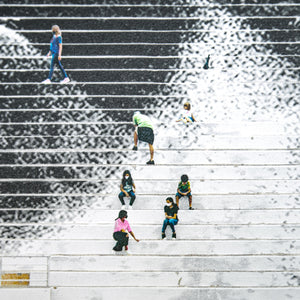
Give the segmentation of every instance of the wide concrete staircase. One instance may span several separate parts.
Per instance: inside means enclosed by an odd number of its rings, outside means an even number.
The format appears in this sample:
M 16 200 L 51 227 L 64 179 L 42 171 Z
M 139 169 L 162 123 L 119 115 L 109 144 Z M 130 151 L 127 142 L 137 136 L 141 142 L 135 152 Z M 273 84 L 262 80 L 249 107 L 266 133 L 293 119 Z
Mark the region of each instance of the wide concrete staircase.
M 1 138 L 0 151 L 0 233 L 0 263 L 1 277 L 0 300 L 23 300 L 170 299 L 190 299 L 267 300 L 300 299 L 300 229 L 299 64 L 300 60 L 299 33 L 300 5 L 292 2 L 244 0 L 242 5 L 232 1 L 209 2 L 205 1 L 78 1 L 64 0 L 59 2 L 35 1 L 1 1 L 0 66 L 1 70 L 0 121 Z M 130 255 L 112 253 L 114 221 L 120 208 L 118 197 L 121 175 L 126 168 L 131 171 L 137 187 L 137 199 L 128 219 L 139 242 L 129 241 Z M 169 228 L 166 240 L 160 240 L 165 197 L 174 196 L 181 175 L 187 173 L 192 187 L 194 212 L 188 210 L 187 200 L 181 199 L 176 240 L 171 240 Z M 39 83 L 48 75 L 49 66 L 45 58 L 51 36 L 50 27 L 57 23 L 63 31 L 63 64 L 72 81 L 67 85 L 55 83 L 46 86 Z M 155 121 L 155 166 L 144 165 L 149 156 L 147 146 L 141 144 L 138 152 L 131 151 L 133 140 L 132 113 L 139 109 Z M 198 123 L 188 125 L 175 123 L 184 101 L 190 101 Z M 209 53 L 211 57 L 210 68 L 204 71 L 202 67 Z M 57 80 L 61 74 L 54 72 Z

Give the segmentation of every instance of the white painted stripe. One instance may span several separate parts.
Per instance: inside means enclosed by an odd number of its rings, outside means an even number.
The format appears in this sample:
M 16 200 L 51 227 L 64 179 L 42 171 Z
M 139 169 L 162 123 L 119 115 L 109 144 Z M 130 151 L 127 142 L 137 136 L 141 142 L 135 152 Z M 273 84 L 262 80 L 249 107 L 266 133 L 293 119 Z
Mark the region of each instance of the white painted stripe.
M 62 31 L 65 33 L 126 33 L 139 33 L 137 32 L 146 33 L 169 33 L 173 32 L 182 33 L 192 32 L 193 33 L 197 32 L 206 33 L 224 33 L 224 30 L 214 30 L 192 29 L 181 29 L 177 30 L 173 29 L 165 30 L 157 29 L 132 29 L 128 30 L 124 29 L 99 30 L 93 29 L 80 29 L 76 30 L 72 29 L 66 29 Z M 300 29 L 256 29 L 246 30 L 240 29 L 242 30 L 228 30 L 227 33 L 240 33 L 244 32 L 249 34 L 250 33 L 256 33 L 263 32 L 261 33 L 270 32 L 286 32 L 284 33 L 291 32 L 299 32 Z M 15 32 L 20 33 L 49 33 L 49 30 L 31 30 L 25 29 L 27 30 L 14 30 Z
M 232 20 L 263 19 L 294 19 L 298 16 L 245 16 L 211 17 L 156 17 L 158 16 L 151 17 L 147 16 L 143 17 L 122 17 L 124 16 L 118 17 L 113 16 L 101 17 L 71 17 L 67 16 L 63 17 L 36 17 L 14 16 L 7 16 L 3 17 L 0 17 L 0 20 L 14 20 L 18 21 L 23 20 L 50 20 L 48 19 L 55 20 L 61 20 L 59 19 L 68 20 L 199 20 L 206 21 L 215 20 L 213 21 L 220 20 L 225 20 L 229 21 Z
M 174 82 L 151 82 L 145 81 L 147 82 L 139 81 L 133 82 L 119 81 L 115 82 L 105 81 L 81 81 L 83 82 L 77 81 L 71 81 L 67 83 L 53 82 L 51 82 L 51 85 L 45 85 L 44 83 L 40 82 L 0 82 L 0 85 L 10 86 L 19 85 L 41 85 L 45 86 L 58 85 L 93 85 L 159 85 L 174 86 Z M 265 84 L 266 85 L 271 84 L 273 85 L 282 82 L 286 84 L 300 83 L 299 82 L 298 80 L 284 80 L 280 81 L 280 80 L 273 82 L 267 82 L 264 80 L 249 80 L 247 81 L 239 81 L 240 85 L 244 84 L 255 83 Z M 180 83 L 176 83 L 176 86 L 182 86 L 180 85 L 188 86 L 186 85 L 193 86 L 198 84 L 196 83 L 189 83 L 189 84 L 181 82 Z M 228 84 L 228 81 L 218 81 L 219 84 Z

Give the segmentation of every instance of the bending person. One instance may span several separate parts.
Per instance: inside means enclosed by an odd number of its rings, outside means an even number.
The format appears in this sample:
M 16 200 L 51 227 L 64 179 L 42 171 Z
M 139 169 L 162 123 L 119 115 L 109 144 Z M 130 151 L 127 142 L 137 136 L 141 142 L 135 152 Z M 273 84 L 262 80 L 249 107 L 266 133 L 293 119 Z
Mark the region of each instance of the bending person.
M 134 113 L 133 118 L 133 122 L 136 128 L 134 132 L 134 145 L 133 150 L 138 150 L 137 143 L 138 145 L 138 140 L 148 143 L 150 152 L 150 159 L 146 164 L 154 165 L 154 159 L 153 161 L 154 154 L 154 150 L 153 146 L 154 138 L 153 126 L 148 116 L 142 114 L 138 111 Z
M 112 249 L 115 251 L 122 251 L 123 246 L 125 247 L 125 251 L 129 250 L 128 249 L 128 244 L 129 236 L 127 232 L 126 234 L 126 231 L 130 233 L 133 238 L 138 242 L 139 242 L 139 240 L 135 238 L 135 236 L 131 229 L 131 228 L 128 221 L 126 220 L 128 216 L 126 211 L 125 210 L 121 210 L 118 217 L 115 221 L 115 226 L 114 230 L 113 237 L 117 242 L 114 248 Z

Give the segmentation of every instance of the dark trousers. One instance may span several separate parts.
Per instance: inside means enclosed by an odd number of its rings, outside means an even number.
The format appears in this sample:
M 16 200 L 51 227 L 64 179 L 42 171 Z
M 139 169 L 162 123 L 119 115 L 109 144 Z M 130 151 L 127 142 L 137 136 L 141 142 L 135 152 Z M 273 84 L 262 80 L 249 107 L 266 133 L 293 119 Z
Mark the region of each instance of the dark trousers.
M 113 249 L 113 250 L 118 251 L 122 251 L 123 246 L 127 246 L 128 244 L 129 237 L 126 236 L 129 235 L 125 232 L 117 231 L 119 232 L 114 232 L 113 235 L 114 240 L 118 241 Z
M 68 77 L 61 63 L 62 62 L 58 60 L 58 54 L 52 54 L 51 64 L 50 66 L 50 70 L 48 78 L 49 79 L 51 80 L 52 78 L 55 64 L 57 64 L 61 72 L 64 77 L 64 78 Z
M 133 191 L 128 192 L 129 195 L 131 199 L 130 200 L 130 204 L 128 205 L 133 205 L 134 201 L 135 201 L 136 197 Z M 125 205 L 124 199 L 125 195 L 125 194 L 126 193 L 122 192 L 119 194 L 119 198 L 122 205 Z

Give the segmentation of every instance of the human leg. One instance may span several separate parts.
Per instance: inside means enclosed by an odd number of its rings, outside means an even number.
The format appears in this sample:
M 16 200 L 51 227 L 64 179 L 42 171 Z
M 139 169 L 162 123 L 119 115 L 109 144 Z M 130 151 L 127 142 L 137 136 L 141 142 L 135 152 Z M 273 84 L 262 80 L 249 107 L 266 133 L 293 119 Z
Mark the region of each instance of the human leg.
M 137 150 L 138 138 L 137 128 L 134 132 L 134 146 L 133 150 Z
M 65 79 L 66 78 L 68 77 L 62 65 L 61 61 L 57 59 L 57 63 L 61 72 Z
M 57 55 L 53 54 L 52 55 L 50 66 L 50 69 L 48 77 L 49 80 L 51 80 L 53 75 L 54 70 L 54 66 L 56 62 L 57 60 L 58 62 L 58 58 Z
M 176 203 L 179 209 L 179 199 L 180 199 L 182 195 L 177 192 L 175 197 L 176 199 Z
M 150 160 L 153 161 L 154 153 L 154 148 L 152 144 L 149 144 L 150 156 Z
M 120 192 L 120 194 L 118 196 L 120 201 L 122 205 L 126 205 L 125 204 L 124 198 L 125 194 L 124 192 Z
M 118 231 L 119 232 L 114 232 L 113 237 L 117 242 L 113 250 L 118 251 L 122 251 L 123 246 L 128 246 L 128 242 L 129 238 L 128 234 L 124 232 Z
M 165 233 L 166 228 L 169 224 L 169 219 L 165 219 L 163 223 L 162 229 L 162 233 Z
M 175 233 L 175 226 L 178 222 L 178 220 L 174 219 L 169 219 L 169 224 L 173 233 Z
M 132 191 L 129 192 L 129 193 L 131 200 L 130 198 L 130 202 L 129 205 L 132 206 L 136 198 L 136 196 L 134 192 Z
M 189 209 L 192 210 L 193 210 L 192 205 L 192 196 L 190 192 L 187 196 L 188 196 L 189 202 Z

